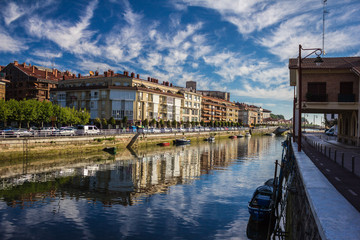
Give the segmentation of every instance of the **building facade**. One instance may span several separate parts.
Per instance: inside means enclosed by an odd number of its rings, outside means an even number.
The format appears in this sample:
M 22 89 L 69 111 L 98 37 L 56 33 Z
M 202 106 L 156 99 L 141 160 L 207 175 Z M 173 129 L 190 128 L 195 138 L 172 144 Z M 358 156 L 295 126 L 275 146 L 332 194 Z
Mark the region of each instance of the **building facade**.
M 101 75 L 96 72 L 94 76 L 81 77 L 63 80 L 59 82 L 58 88 L 52 91 L 52 101 L 62 106 L 74 107 L 77 109 L 86 109 L 90 111 L 91 119 L 100 118 L 109 119 L 111 116 L 117 120 L 122 120 L 125 116 L 131 122 L 135 124 L 140 124 L 146 119 L 150 122 L 153 118 L 157 121 L 161 120 L 168 121 L 176 120 L 178 123 L 181 119 L 181 104 L 184 97 L 177 89 L 167 82 L 159 84 L 158 79 L 148 78 L 148 80 L 140 79 L 139 74 L 135 77 L 134 73 L 115 74 L 110 70 Z
M 237 123 L 238 121 L 239 108 L 233 103 L 223 99 L 203 95 L 202 97 L 201 112 L 201 120 L 205 122 L 206 123 L 218 121 L 219 122 L 230 122 Z
M 297 133 L 299 105 L 301 105 L 301 113 L 313 113 L 338 114 L 338 141 L 349 144 L 360 146 L 359 138 L 360 134 L 359 120 L 360 116 L 359 92 L 360 68 L 360 57 L 339 57 L 335 58 L 323 58 L 323 63 L 319 66 L 314 63 L 314 59 L 309 58 L 302 60 L 302 85 L 299 84 L 299 74 L 298 59 L 289 59 L 290 81 L 290 86 L 296 87 L 295 118 L 295 134 Z M 299 91 L 300 87 L 302 88 L 301 102 L 300 101 Z
M 30 99 L 36 99 L 40 101 L 49 100 L 50 98 L 50 89 L 56 88 L 58 82 L 62 77 L 62 73 L 56 69 L 51 69 L 33 65 L 24 63 L 20 64 L 16 61 L 9 64 L 0 71 L 6 74 L 5 78 L 10 81 L 7 85 L 6 94 L 6 100 L 13 99 L 17 100 Z

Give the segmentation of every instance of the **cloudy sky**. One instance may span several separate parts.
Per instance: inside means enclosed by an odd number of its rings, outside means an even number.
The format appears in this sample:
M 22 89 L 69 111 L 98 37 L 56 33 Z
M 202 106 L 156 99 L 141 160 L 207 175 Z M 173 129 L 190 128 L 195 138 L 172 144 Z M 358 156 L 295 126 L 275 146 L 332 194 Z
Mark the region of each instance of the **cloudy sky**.
M 129 71 L 139 73 L 142 78 L 154 77 L 162 81 L 169 81 L 179 86 L 185 86 L 185 82 L 189 80 L 197 81 L 199 89 L 219 90 L 231 92 L 231 100 L 253 104 L 272 110 L 276 114 L 284 114 L 287 119 L 292 115 L 293 88 L 289 87 L 288 59 L 298 56 L 298 43 L 307 48 L 322 47 L 322 36 L 323 0 L 223 0 L 219 1 L 207 0 L 85 0 L 72 1 L 40 0 L 15 1 L 0 0 L 0 65 L 6 65 L 14 60 L 85 74 L 90 71 L 111 69 L 117 72 Z M 360 0 L 328 0 L 325 29 L 325 51 L 327 57 L 360 55 Z

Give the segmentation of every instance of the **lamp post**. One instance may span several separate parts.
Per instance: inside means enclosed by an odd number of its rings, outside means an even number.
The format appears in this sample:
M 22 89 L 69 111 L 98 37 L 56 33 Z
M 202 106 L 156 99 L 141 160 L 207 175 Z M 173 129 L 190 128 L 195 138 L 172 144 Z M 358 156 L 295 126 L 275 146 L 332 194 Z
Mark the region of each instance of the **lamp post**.
M 302 117 L 301 119 L 302 109 L 302 62 L 304 59 L 315 53 L 317 56 L 314 62 L 315 62 L 318 67 L 323 61 L 321 57 L 320 56 L 322 53 L 322 49 L 318 48 L 316 48 L 304 49 L 299 43 L 299 47 L 298 66 L 298 89 L 298 117 L 298 150 L 300 153 L 301 149 L 301 133 L 302 135 L 301 127 L 301 123 Z M 309 54 L 302 58 L 301 56 L 301 52 L 302 50 L 307 51 L 311 51 Z

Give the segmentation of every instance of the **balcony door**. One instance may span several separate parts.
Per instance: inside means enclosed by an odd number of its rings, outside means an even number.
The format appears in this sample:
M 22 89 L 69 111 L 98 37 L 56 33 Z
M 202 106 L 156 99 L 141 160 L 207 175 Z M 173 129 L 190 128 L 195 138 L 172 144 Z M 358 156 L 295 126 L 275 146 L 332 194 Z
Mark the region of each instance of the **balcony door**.
M 309 82 L 308 85 L 307 100 L 307 101 L 312 102 L 323 102 L 327 101 L 326 86 L 326 82 Z
M 353 93 L 353 82 L 340 82 L 340 94 L 338 96 L 338 102 L 355 102 L 355 95 Z

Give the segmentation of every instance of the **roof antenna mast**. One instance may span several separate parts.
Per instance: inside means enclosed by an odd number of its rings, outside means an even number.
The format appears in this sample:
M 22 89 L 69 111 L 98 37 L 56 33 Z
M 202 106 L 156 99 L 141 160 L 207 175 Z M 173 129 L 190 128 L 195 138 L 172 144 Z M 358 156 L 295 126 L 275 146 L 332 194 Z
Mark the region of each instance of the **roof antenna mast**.
M 327 0 L 322 0 L 323 2 L 323 27 L 322 42 L 322 55 L 326 55 L 324 46 L 325 36 L 325 16 L 328 12 L 329 13 L 326 9 Z

